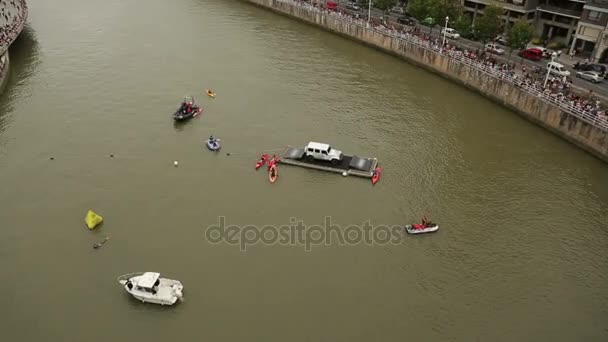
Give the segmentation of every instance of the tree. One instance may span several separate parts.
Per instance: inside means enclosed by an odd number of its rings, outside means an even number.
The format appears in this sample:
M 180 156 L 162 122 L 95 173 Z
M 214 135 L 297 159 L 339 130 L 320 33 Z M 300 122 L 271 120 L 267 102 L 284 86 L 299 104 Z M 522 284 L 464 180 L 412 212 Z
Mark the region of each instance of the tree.
M 448 0 L 432 0 L 430 8 L 431 10 L 430 16 L 440 25 L 445 25 L 445 18 L 449 16 L 449 23 L 453 23 L 463 14 L 463 9 L 460 1 Z
M 478 32 L 479 36 L 483 43 L 485 43 L 489 40 L 493 39 L 496 35 L 500 33 L 501 29 L 502 18 L 501 17 L 504 13 L 504 9 L 501 8 L 494 5 L 487 5 L 484 11 L 483 16 L 479 17 L 476 21 L 475 26 Z
M 534 32 L 532 28 L 526 20 L 518 20 L 513 26 L 509 32 L 508 39 L 508 43 L 510 50 L 510 55 L 514 49 L 521 49 L 525 48 L 532 38 Z
M 432 10 L 433 4 L 436 0 L 410 0 L 408 3 L 408 12 L 415 18 L 420 21 L 425 19 L 430 16 Z
M 373 6 L 384 11 L 386 11 L 391 8 L 395 6 L 397 4 L 398 0 L 376 0 L 373 2 Z
M 457 30 L 460 34 L 462 37 L 467 38 L 471 36 L 473 28 L 472 27 L 472 21 L 469 15 L 462 14 L 458 16 L 458 17 L 453 23 L 453 28 Z

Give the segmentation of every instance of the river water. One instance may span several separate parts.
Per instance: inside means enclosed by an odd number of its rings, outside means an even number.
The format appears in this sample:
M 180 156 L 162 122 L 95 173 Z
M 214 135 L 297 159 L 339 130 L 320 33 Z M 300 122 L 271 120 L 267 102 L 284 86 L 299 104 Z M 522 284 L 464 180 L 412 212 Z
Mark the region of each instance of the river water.
M 593 157 L 498 106 L 454 84 L 384 54 L 236 0 L 123 0 L 91 1 L 61 0 L 30 2 L 29 26 L 12 48 L 12 80 L 0 100 L 0 291 L 4 310 L 0 317 L 0 335 L 4 341 L 167 341 L 374 341 L 606 341 L 608 337 L 608 167 Z M 343 232 L 350 225 L 399 225 L 419 220 L 423 210 L 442 226 L 437 234 L 415 237 L 402 235 L 393 243 L 354 241 L 306 247 L 301 244 L 259 243 L 243 249 L 228 243 L 210 243 L 205 230 L 224 217 L 227 225 L 285 225 L 301 219 L 305 226 L 323 224 L 326 216 Z M 254 162 L 261 152 L 277 153 L 285 144 L 301 145 L 311 140 L 327 142 L 347 153 L 378 157 L 385 173 L 375 187 L 363 179 L 281 165 L 279 181 L 271 186 L 263 170 L 254 171 Z M 116 276 L 134 271 L 158 271 L 185 283 L 184 302 L 168 309 L 130 299 L 116 282 Z M 203 115 L 183 125 L 174 125 L 170 116 L 184 95 L 194 95 L 206 108 Z M 105 216 L 104 224 L 91 232 L 83 225 L 83 217 L 89 208 Z M 222 138 L 222 153 L 211 153 L 202 142 L 211 134 Z M 105 247 L 94 251 L 92 244 L 111 235 Z M 200 94 L 208 86 L 218 93 L 214 100 Z

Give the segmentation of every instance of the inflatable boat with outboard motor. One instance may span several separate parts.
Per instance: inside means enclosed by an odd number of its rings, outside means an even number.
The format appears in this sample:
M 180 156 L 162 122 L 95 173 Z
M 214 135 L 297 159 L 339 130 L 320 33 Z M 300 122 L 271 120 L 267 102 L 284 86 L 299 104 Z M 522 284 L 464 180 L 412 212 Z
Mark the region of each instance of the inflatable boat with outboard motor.
M 189 97 L 184 97 L 184 99 L 180 106 L 177 110 L 173 115 L 174 121 L 185 121 L 194 117 L 198 116 L 202 111 L 202 107 L 196 104 L 192 97 L 188 96 Z
M 206 146 L 207 144 L 208 149 L 212 151 L 219 151 L 221 147 L 220 143 L 220 139 L 216 138 L 215 139 L 212 135 L 207 141 Z
M 424 225 L 422 224 L 418 224 L 406 225 L 405 228 L 408 234 L 420 234 L 436 232 L 439 228 L 439 225 L 435 223 L 429 222 Z

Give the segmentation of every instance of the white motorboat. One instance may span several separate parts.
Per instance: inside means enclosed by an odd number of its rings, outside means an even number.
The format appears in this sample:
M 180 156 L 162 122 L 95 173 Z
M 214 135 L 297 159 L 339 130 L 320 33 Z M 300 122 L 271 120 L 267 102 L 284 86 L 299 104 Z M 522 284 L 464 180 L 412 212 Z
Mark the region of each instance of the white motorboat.
M 140 272 L 138 273 L 131 273 L 118 277 L 118 282 L 124 287 L 127 292 L 140 301 L 164 305 L 173 305 L 179 300 L 183 300 L 183 293 L 182 295 L 183 286 L 181 282 L 177 280 L 168 279 L 164 278 L 160 278 L 160 273 L 152 272 Z
M 408 234 L 418 234 L 429 233 L 437 231 L 439 228 L 439 224 L 429 223 L 428 227 L 422 228 L 415 228 L 411 225 L 406 225 L 405 228 Z

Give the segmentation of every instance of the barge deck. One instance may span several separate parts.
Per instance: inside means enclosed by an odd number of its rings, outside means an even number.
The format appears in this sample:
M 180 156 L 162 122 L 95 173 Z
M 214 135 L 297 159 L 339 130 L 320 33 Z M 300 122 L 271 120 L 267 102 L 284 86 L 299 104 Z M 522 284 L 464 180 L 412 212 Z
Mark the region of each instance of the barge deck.
M 344 155 L 341 162 L 335 165 L 325 161 L 311 160 L 304 158 L 304 149 L 290 146 L 286 146 L 282 153 L 279 155 L 280 157 L 279 163 L 330 172 L 339 173 L 341 174 L 345 172 L 350 175 L 367 178 L 371 178 L 373 174 L 373 170 L 377 167 L 378 163 L 377 158 L 369 158 L 356 156 Z

